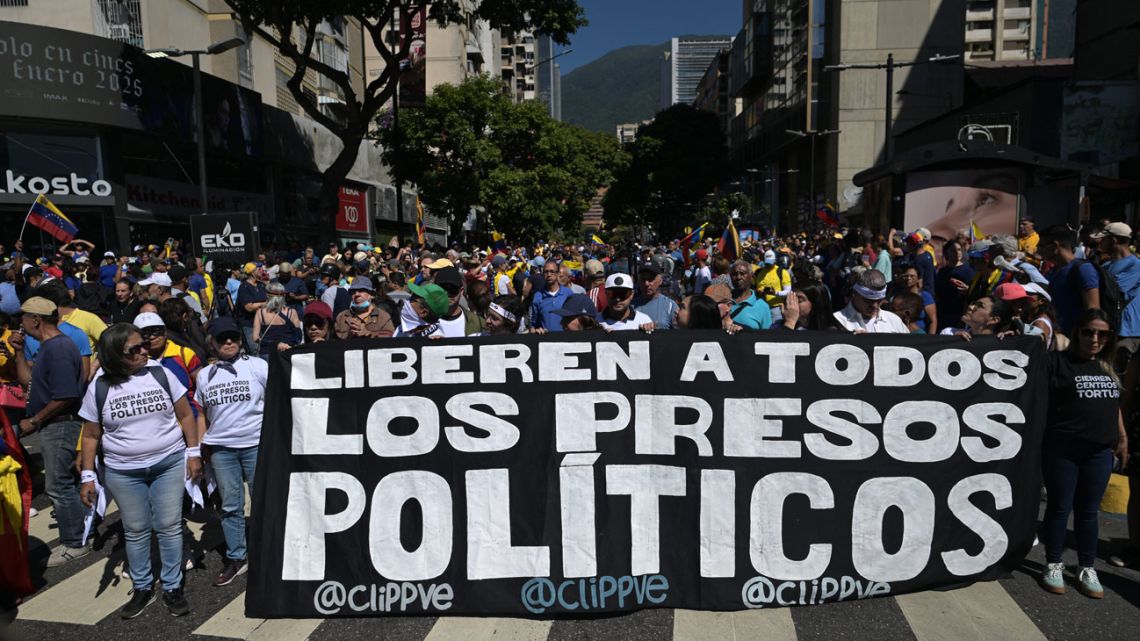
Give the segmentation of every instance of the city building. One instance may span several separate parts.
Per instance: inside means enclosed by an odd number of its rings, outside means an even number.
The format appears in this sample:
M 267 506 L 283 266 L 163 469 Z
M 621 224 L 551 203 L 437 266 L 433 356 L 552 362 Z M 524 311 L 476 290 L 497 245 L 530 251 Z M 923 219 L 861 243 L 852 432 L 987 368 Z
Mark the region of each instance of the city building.
M 637 133 L 640 126 L 654 122 L 650 119 L 637 123 L 627 123 L 616 125 L 616 133 L 619 144 L 623 145 L 634 142 L 637 138 Z
M 512 36 L 503 38 L 501 49 L 501 73 L 506 92 L 517 102 L 528 100 L 538 100 L 547 106 L 548 112 L 553 119 L 561 121 L 561 101 L 560 66 L 554 61 L 553 42 L 549 36 L 536 36 L 529 32 L 521 32 Z
M 661 59 L 661 84 L 660 107 L 663 109 L 678 103 L 693 104 L 697 93 L 697 88 L 710 64 L 722 50 L 732 48 L 732 38 L 727 36 L 687 36 L 671 38 L 670 51 Z
M 965 18 L 965 59 L 970 62 L 987 61 L 1029 60 L 1036 58 L 1039 23 L 1038 4 L 1037 0 L 967 0 Z
M 801 227 L 815 219 L 814 209 L 828 202 L 847 214 L 860 214 L 861 194 L 852 181 L 854 173 L 878 163 L 886 152 L 886 138 L 961 104 L 964 0 L 872 0 L 846 3 L 839 0 L 742 0 L 743 26 L 733 42 L 729 66 L 730 145 L 734 167 L 752 197 L 758 218 L 783 228 Z M 894 70 L 892 95 L 888 96 L 884 69 L 826 69 L 841 63 L 884 64 L 890 54 L 898 62 L 924 61 L 936 55 L 959 56 L 948 63 L 901 66 Z M 889 104 L 894 124 L 888 133 L 885 115 Z
M 157 242 L 171 236 L 189 239 L 189 216 L 205 211 L 257 211 L 262 243 L 276 246 L 327 239 L 331 233 L 343 238 L 372 239 L 394 215 L 395 190 L 376 146 L 366 142 L 341 191 L 364 199 L 367 225 L 339 225 L 344 201 L 336 212 L 322 209 L 319 197 L 324 171 L 342 148 L 338 138 L 309 117 L 286 85 L 296 68 L 259 34 L 246 34 L 223 0 L 54 0 L 50 2 L 0 3 L 0 38 L 19 45 L 0 68 L 0 225 L 18 228 L 34 195 L 28 189 L 47 181 L 46 193 L 79 226 L 81 236 L 103 247 L 123 250 L 138 242 Z M 319 25 L 313 57 L 347 73 L 358 94 L 364 91 L 365 68 L 363 27 L 354 20 L 333 19 Z M 302 80 L 302 91 L 331 119 L 343 118 L 342 90 L 310 70 Z M 203 95 L 195 96 L 191 55 L 155 59 L 144 52 L 159 49 L 199 50 L 239 36 L 247 43 L 216 55 L 201 55 Z M 200 202 L 195 107 L 200 97 L 204 109 L 207 203 Z
M 716 114 L 721 124 L 722 131 L 727 136 L 733 113 L 730 109 L 729 90 L 729 72 L 730 50 L 724 49 L 714 57 L 699 84 L 693 104 L 695 108 L 711 112 Z

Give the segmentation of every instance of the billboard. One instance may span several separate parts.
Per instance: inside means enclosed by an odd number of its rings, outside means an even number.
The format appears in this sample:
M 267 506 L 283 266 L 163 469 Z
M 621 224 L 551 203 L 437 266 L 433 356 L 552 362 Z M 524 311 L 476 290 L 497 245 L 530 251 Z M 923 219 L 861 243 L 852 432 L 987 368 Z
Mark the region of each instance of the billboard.
M 370 239 L 370 220 L 367 195 L 367 189 L 361 189 L 345 186 L 341 186 L 338 195 L 338 205 L 335 223 L 335 229 L 339 234 Z
M 426 35 L 427 9 L 426 5 L 406 7 L 401 13 L 400 20 L 402 44 L 401 50 L 408 50 L 407 58 L 400 60 L 399 99 L 401 106 L 424 106 L 426 98 Z
M 904 229 L 909 232 L 921 227 L 929 228 L 935 248 L 940 248 L 943 241 L 953 239 L 959 231 L 968 231 L 972 221 L 987 235 L 1016 233 L 1019 208 L 1025 173 L 1022 169 L 1007 166 L 988 169 L 921 171 L 907 174 L 904 220 Z
M 152 59 L 137 47 L 104 38 L 76 32 L 0 20 L 0 115 L 71 121 L 146 131 L 180 140 L 196 140 L 192 68 L 176 61 Z M 248 156 L 261 156 L 262 138 L 260 94 L 203 73 L 203 101 L 207 146 L 213 150 Z
M 222 265 L 237 265 L 254 260 L 258 254 L 257 241 L 257 217 L 255 212 L 235 212 L 216 214 L 201 214 L 190 217 L 193 246 L 197 254 Z

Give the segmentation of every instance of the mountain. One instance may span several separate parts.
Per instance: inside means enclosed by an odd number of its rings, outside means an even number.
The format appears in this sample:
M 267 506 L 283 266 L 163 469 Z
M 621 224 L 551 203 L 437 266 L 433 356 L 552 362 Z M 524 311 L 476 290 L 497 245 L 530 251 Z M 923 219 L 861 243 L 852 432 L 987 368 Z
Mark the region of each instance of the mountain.
M 664 52 L 669 50 L 669 42 L 658 45 L 636 45 L 617 49 L 563 76 L 561 82 L 563 121 L 589 129 L 613 135 L 618 124 L 639 122 L 651 118 L 658 110 L 660 76 L 659 63 Z

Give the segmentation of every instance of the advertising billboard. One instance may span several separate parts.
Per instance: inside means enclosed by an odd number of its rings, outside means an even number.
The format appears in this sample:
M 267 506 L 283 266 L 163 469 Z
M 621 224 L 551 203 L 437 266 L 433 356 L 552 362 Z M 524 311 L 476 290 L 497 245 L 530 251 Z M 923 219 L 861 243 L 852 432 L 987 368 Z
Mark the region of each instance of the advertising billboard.
M 1024 170 L 1012 167 L 999 167 L 990 169 L 923 171 L 907 173 L 904 221 L 904 229 L 909 232 L 921 227 L 929 228 L 935 248 L 940 248 L 943 241 L 953 239 L 959 231 L 968 231 L 972 221 L 985 235 L 1016 234 L 1020 199 L 1024 182 Z
M 254 260 L 258 253 L 257 217 L 255 212 L 234 212 L 217 214 L 198 214 L 190 217 L 193 245 L 197 254 L 222 265 L 237 265 Z
M 367 190 L 342 185 L 338 194 L 338 205 L 335 223 L 335 228 L 339 235 L 357 237 L 366 239 L 370 238 L 370 220 L 367 198 Z

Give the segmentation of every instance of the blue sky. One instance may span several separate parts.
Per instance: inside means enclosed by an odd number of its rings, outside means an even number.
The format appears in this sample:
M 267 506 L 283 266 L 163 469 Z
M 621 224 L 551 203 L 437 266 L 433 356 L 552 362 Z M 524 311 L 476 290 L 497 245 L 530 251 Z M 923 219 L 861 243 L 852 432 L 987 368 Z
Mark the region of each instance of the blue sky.
M 641 44 L 648 45 L 659 44 L 674 36 L 687 35 L 735 35 L 741 28 L 742 0 L 578 0 L 590 24 L 572 37 L 571 53 L 558 59 L 563 75 L 611 51 L 625 46 Z

